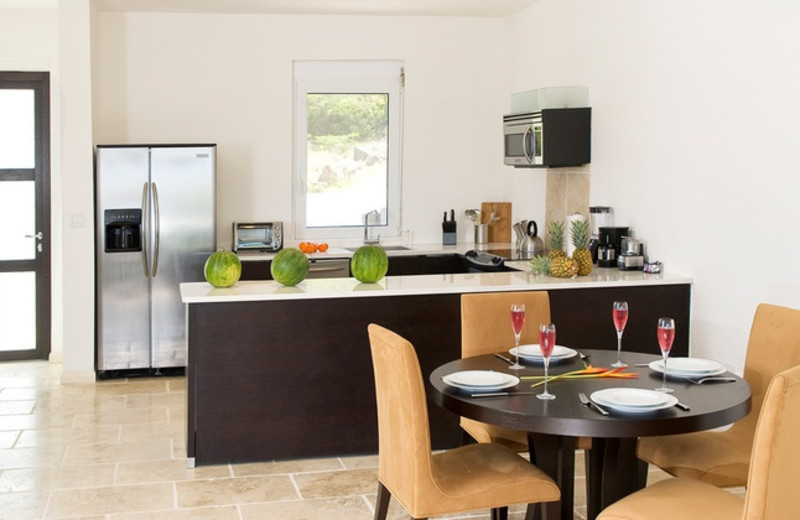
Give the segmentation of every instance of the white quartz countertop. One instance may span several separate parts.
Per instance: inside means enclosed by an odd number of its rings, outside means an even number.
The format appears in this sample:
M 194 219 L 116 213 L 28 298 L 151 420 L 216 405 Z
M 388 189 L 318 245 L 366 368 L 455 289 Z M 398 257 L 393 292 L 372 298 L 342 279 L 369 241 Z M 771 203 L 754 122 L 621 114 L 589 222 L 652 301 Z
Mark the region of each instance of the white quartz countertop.
M 482 250 L 495 249 L 507 249 L 512 246 L 508 243 L 493 243 L 483 244 L 478 247 L 471 243 L 451 245 L 443 245 L 439 243 L 418 244 L 410 245 L 388 243 L 380 245 L 390 248 L 386 253 L 390 256 L 406 256 L 440 254 L 462 254 L 472 249 Z M 308 254 L 309 259 L 316 260 L 331 258 L 351 258 L 355 249 L 364 244 L 358 243 L 346 244 L 331 244 L 325 253 L 319 252 Z M 250 251 L 241 251 L 237 253 L 242 262 L 271 260 L 277 253 Z M 407 249 L 390 249 L 399 246 Z M 295 244 L 287 247 L 297 247 Z
M 637 271 L 621 271 L 615 268 L 595 268 L 590 275 L 568 279 L 534 275 L 530 273 L 527 261 L 506 262 L 506 265 L 522 270 L 505 272 L 398 276 L 388 276 L 376 283 L 368 284 L 362 283 L 353 278 L 331 278 L 307 279 L 293 287 L 286 287 L 274 281 L 241 281 L 229 288 L 215 288 L 206 282 L 180 283 L 182 302 L 191 304 L 254 301 L 265 301 L 390 296 L 532 290 L 558 290 L 563 289 L 692 284 L 692 279 L 688 276 L 665 272 L 654 274 Z

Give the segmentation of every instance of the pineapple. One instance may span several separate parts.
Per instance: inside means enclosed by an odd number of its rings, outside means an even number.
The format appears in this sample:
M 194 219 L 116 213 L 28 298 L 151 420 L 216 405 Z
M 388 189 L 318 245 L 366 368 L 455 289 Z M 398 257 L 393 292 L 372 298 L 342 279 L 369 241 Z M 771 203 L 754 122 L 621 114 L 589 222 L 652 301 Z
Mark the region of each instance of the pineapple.
M 549 246 L 548 256 L 553 259 L 560 257 L 565 257 L 566 255 L 564 251 L 564 226 L 562 221 L 551 221 L 548 232 Z
M 531 267 L 531 273 L 538 275 L 550 275 L 551 260 L 550 256 L 538 255 L 531 259 L 530 263 Z
M 578 276 L 585 276 L 591 273 L 593 266 L 592 255 L 588 248 L 589 236 L 590 235 L 588 222 L 584 220 L 576 220 L 571 222 L 570 230 L 571 234 L 572 244 L 575 248 L 572 257 L 578 264 Z
M 574 260 L 565 256 L 558 256 L 560 257 L 553 258 L 551 262 L 550 273 L 553 277 L 568 278 L 576 276 L 578 272 L 578 263 Z

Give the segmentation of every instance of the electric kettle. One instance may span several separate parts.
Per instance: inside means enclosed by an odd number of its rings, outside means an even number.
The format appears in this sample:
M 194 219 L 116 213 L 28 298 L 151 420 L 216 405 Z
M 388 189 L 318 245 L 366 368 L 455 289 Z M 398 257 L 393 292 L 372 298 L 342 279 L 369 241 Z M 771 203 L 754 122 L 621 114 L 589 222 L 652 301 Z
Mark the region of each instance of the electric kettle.
M 530 259 L 538 255 L 543 254 L 544 250 L 544 245 L 542 239 L 536 235 L 538 235 L 538 228 L 536 222 L 533 220 L 528 220 L 525 235 L 519 243 L 518 251 L 520 259 Z

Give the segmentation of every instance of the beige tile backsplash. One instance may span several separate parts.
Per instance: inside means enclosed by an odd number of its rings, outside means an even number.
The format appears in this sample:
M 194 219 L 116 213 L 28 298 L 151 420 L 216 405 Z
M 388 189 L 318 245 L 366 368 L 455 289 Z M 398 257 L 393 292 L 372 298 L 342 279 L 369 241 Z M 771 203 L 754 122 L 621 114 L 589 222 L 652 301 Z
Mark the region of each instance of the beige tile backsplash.
M 551 222 L 555 220 L 565 221 L 566 217 L 577 212 L 582 214 L 588 218 L 590 182 L 590 174 L 588 169 L 582 168 L 578 170 L 562 169 L 549 169 L 547 173 L 546 190 L 546 219 L 544 227 L 540 228 L 540 234 L 545 242 L 545 247 L 549 248 L 549 242 L 547 238 L 547 230 Z

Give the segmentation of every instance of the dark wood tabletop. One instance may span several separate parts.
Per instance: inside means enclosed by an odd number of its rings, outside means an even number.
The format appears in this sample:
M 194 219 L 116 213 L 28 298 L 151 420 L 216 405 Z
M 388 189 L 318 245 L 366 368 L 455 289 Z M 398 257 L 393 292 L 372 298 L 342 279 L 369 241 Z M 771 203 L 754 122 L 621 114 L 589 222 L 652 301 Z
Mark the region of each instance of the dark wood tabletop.
M 694 384 L 684 380 L 667 378 L 667 383 L 677 400 L 691 407 L 689 411 L 673 407 L 646 413 L 622 413 L 606 407 L 611 414 L 604 416 L 579 401 L 578 392 L 584 392 L 588 397 L 596 390 L 617 387 L 653 389 L 661 386 L 662 374 L 647 367 L 633 366 L 661 359 L 659 355 L 652 355 L 622 351 L 622 361 L 630 365 L 626 372 L 638 372 L 639 379 L 598 378 L 575 380 L 555 380 L 549 383 L 549 390 L 557 399 L 546 401 L 531 395 L 472 398 L 471 393 L 445 384 L 441 377 L 463 370 L 494 370 L 519 376 L 544 375 L 542 364 L 521 362 L 527 367 L 521 370 L 511 370 L 508 364 L 492 355 L 454 360 L 435 369 L 430 376 L 433 402 L 459 415 L 485 422 L 529 432 L 533 460 L 556 479 L 562 490 L 561 518 L 571 518 L 573 469 L 567 466 L 574 462 L 574 447 L 576 437 L 593 437 L 591 460 L 592 467 L 587 469 L 591 487 L 588 499 L 589 518 L 593 518 L 603 507 L 642 486 L 642 467 L 635 457 L 636 441 L 638 437 L 692 432 L 724 426 L 743 418 L 750 410 L 751 389 L 745 380 L 729 373 L 723 375 L 737 378 L 735 382 Z M 583 350 L 592 366 L 608 368 L 616 359 L 616 351 L 596 350 Z M 583 368 L 582 362 L 578 356 L 549 365 L 551 376 Z M 532 381 L 524 381 L 504 391 L 542 391 L 542 386 L 530 388 Z M 626 474 L 639 476 L 627 479 L 619 477 Z M 613 477 L 615 481 L 613 486 L 607 481 Z M 557 455 L 546 453 L 555 450 Z

